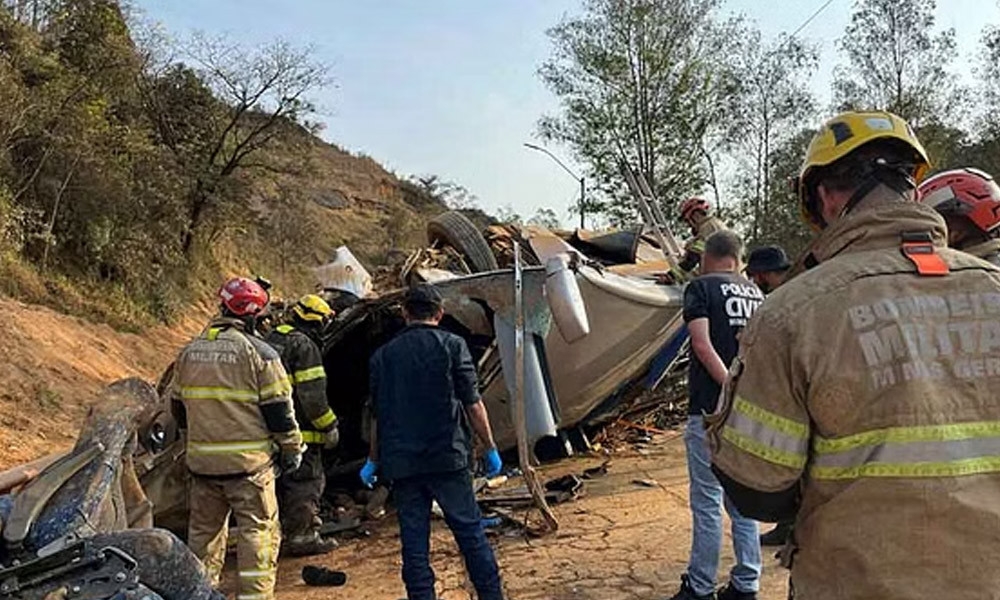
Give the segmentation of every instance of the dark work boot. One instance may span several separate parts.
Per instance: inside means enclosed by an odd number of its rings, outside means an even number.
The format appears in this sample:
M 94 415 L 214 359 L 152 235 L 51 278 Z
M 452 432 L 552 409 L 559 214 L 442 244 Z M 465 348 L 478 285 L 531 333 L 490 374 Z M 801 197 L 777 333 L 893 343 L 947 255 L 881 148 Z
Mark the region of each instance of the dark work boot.
M 736 590 L 730 582 L 717 593 L 717 600 L 757 600 L 757 592 L 743 592 Z
M 689 585 L 687 573 L 681 576 L 681 586 L 679 591 L 668 600 L 716 600 L 716 595 L 714 592 L 708 595 L 696 595 Z
M 792 532 L 794 523 L 793 521 L 786 521 L 780 522 L 770 531 L 760 536 L 760 542 L 761 546 L 784 546 Z
M 282 544 L 282 554 L 292 557 L 297 557 L 321 555 L 326 554 L 338 547 L 337 542 L 331 538 L 323 538 L 318 531 L 309 531 L 311 532 L 302 533 L 289 536 Z

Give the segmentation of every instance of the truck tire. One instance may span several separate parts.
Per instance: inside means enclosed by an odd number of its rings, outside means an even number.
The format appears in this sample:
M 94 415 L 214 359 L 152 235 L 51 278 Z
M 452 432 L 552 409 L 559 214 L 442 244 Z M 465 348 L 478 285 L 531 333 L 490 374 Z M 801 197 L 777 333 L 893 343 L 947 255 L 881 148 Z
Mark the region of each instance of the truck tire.
M 462 254 L 470 268 L 476 273 L 492 271 L 499 269 L 498 263 L 489 245 L 481 233 L 470 220 L 457 211 L 449 211 L 434 218 L 428 223 L 427 230 L 428 239 L 430 243 L 441 242 L 454 248 Z

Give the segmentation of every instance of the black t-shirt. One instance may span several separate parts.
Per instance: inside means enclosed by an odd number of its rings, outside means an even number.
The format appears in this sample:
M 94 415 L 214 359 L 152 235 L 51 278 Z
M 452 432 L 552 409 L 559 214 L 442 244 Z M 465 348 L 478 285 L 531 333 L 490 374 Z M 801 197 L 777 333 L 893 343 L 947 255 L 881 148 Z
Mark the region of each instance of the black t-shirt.
M 763 294 L 752 282 L 735 273 L 713 273 L 700 276 L 690 282 L 685 291 L 684 304 L 684 319 L 687 324 L 696 319 L 705 318 L 709 320 L 710 339 L 714 348 L 727 367 L 738 354 L 738 343 L 737 336 L 764 298 Z M 689 369 L 689 414 L 695 415 L 714 412 L 721 389 L 692 351 Z

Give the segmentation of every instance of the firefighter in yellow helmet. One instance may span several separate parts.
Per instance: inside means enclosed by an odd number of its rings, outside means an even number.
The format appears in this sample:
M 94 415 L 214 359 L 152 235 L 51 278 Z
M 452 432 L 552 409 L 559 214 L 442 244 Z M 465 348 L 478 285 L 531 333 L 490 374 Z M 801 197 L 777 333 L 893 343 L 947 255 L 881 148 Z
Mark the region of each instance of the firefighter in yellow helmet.
M 328 304 L 317 295 L 305 295 L 291 309 L 289 322 L 273 327 L 265 339 L 279 354 L 292 382 L 295 411 L 306 447 L 301 467 L 294 472 L 283 474 L 278 483 L 278 491 L 281 519 L 284 536 L 283 551 L 292 556 L 324 554 L 337 546 L 335 540 L 321 537 L 320 501 L 325 487 L 325 474 L 322 457 L 324 448 L 334 448 L 338 442 L 337 419 L 327 400 L 327 383 L 321 350 L 316 340 L 334 315 Z
M 1000 553 L 982 550 L 1000 545 L 1000 457 L 1000 406 L 995 395 L 1000 383 L 1000 269 L 948 247 L 944 220 L 931 207 L 918 203 L 915 190 L 930 166 L 926 153 L 906 121 L 886 112 L 846 112 L 825 123 L 812 141 L 797 183 L 803 215 L 820 232 L 807 253 L 806 270 L 769 295 L 744 333 L 738 358 L 731 365 L 719 408 L 709 425 L 715 471 L 732 501 L 744 515 L 771 523 L 796 515 L 793 539 L 783 553 L 796 600 L 949 598 L 954 600 L 996 597 L 1000 584 Z
M 218 586 L 226 555 L 229 518 L 234 515 L 238 531 L 238 600 L 273 600 L 280 536 L 273 455 L 277 451 L 281 471 L 292 472 L 301 464 L 302 440 L 292 407 L 291 387 L 277 352 L 253 333 L 256 320 L 270 300 L 266 291 L 258 283 L 244 278 L 232 278 L 219 291 L 221 315 L 212 321 L 207 329 L 183 349 L 175 363 L 175 383 L 171 407 L 180 427 L 187 430 L 186 463 L 192 475 L 188 543 L 195 555 L 204 563 L 214 586 Z

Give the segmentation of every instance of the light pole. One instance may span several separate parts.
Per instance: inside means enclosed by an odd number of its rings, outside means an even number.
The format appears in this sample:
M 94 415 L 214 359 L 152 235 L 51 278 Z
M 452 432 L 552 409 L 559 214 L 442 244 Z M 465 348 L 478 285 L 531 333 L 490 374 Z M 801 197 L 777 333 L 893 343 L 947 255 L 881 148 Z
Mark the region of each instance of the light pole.
M 580 216 L 580 228 L 585 229 L 585 196 L 586 190 L 584 178 L 579 176 L 568 167 L 556 156 L 547 149 L 543 147 L 529 143 L 523 143 L 525 147 L 541 152 L 547 155 L 552 159 L 569 174 L 580 183 L 580 197 L 578 205 Z

